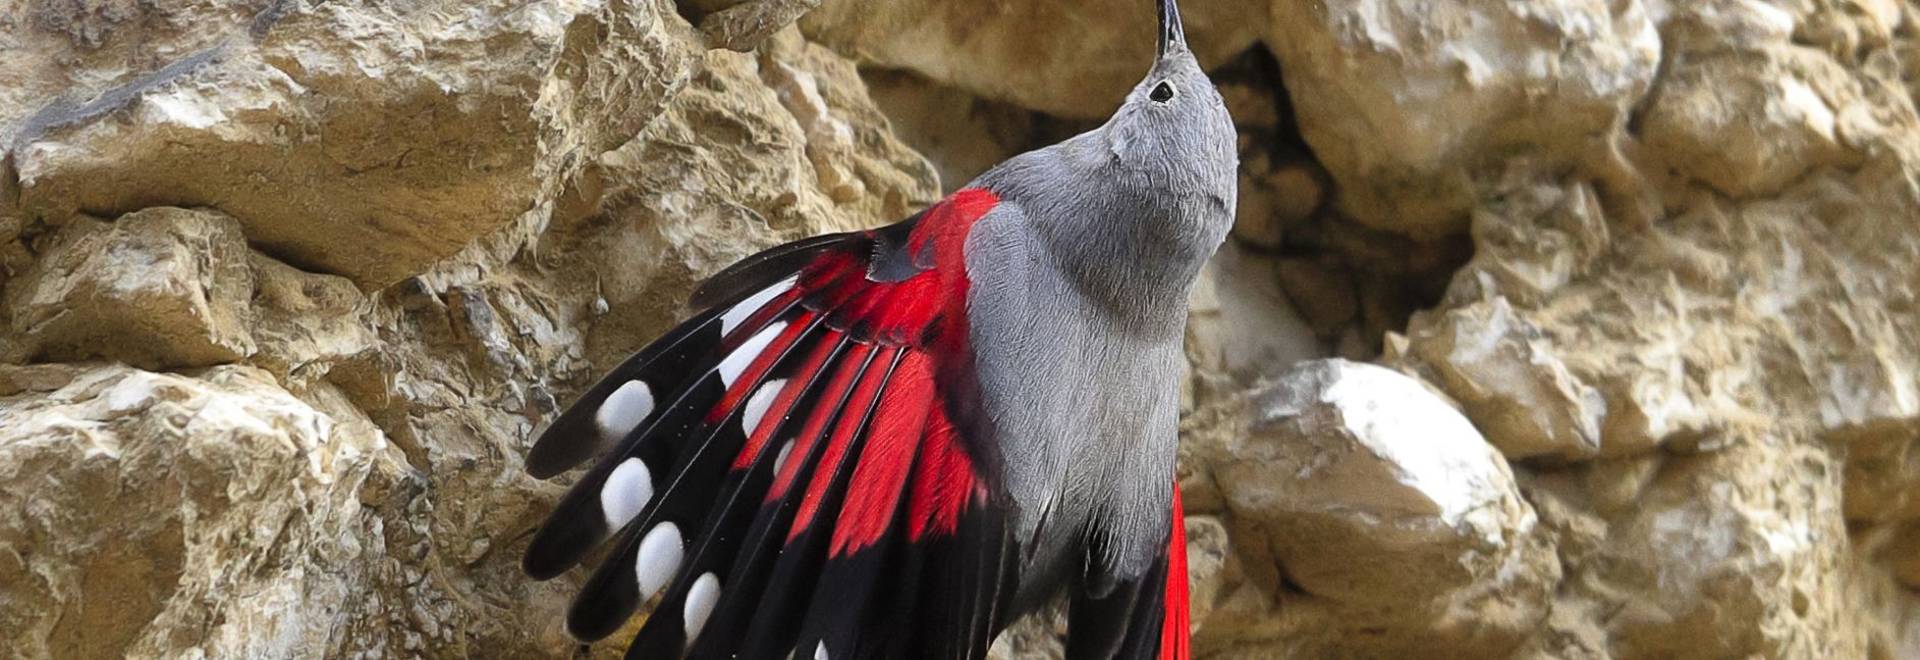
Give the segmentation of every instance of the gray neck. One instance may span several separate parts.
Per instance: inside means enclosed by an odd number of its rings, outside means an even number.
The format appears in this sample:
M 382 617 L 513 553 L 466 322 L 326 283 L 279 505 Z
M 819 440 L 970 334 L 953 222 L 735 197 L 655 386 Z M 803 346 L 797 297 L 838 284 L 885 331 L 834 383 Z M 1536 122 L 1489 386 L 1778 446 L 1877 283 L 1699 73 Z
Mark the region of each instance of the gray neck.
M 1097 130 L 1011 160 L 983 176 L 980 182 L 1025 210 L 1035 236 L 1051 260 L 1082 294 L 1112 314 L 1124 330 L 1176 340 L 1184 333 L 1188 296 L 1200 269 L 1219 246 L 1231 224 L 1230 202 L 1202 192 L 1203 187 L 1128 168 L 1110 154 L 1104 132 Z

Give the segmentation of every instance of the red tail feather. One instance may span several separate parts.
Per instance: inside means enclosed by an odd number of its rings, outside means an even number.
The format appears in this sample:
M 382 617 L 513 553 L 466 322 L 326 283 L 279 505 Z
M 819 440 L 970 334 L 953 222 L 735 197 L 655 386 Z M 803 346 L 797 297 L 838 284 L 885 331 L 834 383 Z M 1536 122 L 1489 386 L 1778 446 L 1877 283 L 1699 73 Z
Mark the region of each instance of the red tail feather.
M 1186 660 L 1190 657 L 1189 584 L 1183 505 L 1180 491 L 1177 482 L 1173 485 L 1171 531 L 1169 550 L 1165 604 L 1166 610 L 1161 638 L 1160 660 Z

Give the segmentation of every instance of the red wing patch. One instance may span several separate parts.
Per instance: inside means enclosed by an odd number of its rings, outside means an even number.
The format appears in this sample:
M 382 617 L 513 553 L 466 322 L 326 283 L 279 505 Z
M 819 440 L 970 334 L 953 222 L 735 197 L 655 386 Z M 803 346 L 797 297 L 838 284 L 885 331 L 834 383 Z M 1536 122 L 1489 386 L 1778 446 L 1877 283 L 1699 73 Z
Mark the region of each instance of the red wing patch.
M 759 657 L 826 648 L 830 657 L 855 657 L 878 648 L 963 649 L 972 657 L 1002 624 L 998 596 L 1011 578 L 1005 517 L 992 507 L 966 428 L 948 403 L 970 383 L 965 242 L 974 224 L 999 202 L 991 191 L 962 189 L 909 221 L 877 230 L 803 240 L 747 258 L 702 287 L 702 297 L 715 306 L 645 349 L 618 372 L 631 381 L 602 383 L 565 415 L 565 435 L 598 428 L 609 452 L 580 480 L 529 547 L 527 565 L 536 576 L 558 575 L 610 537 L 616 541 L 569 611 L 569 629 L 584 640 L 609 635 L 657 593 L 658 603 L 630 647 L 629 657 Z M 579 459 L 595 447 L 564 438 L 546 443 L 537 464 L 544 473 Z M 883 592 L 877 584 L 920 583 L 926 592 Z M 933 574 L 963 565 L 971 577 L 956 581 Z

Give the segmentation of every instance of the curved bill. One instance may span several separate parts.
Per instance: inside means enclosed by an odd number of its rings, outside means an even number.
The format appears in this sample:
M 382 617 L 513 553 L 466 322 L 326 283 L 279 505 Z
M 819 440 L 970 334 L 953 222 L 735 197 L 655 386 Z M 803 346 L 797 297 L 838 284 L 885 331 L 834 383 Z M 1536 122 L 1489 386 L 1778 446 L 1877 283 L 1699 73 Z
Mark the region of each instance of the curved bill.
M 1158 0 L 1159 37 L 1158 42 L 1158 54 L 1163 57 L 1169 52 L 1185 48 L 1184 31 L 1176 0 Z

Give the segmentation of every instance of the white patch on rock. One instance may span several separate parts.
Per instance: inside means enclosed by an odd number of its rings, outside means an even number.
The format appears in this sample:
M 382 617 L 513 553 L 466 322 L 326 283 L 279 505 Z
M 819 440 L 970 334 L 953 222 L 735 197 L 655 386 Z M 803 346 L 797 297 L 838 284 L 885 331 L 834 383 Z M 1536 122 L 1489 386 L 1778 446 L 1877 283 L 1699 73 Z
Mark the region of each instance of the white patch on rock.
M 1277 541 L 1271 560 L 1283 563 L 1288 576 L 1314 596 L 1386 607 L 1435 599 L 1465 598 L 1484 581 L 1509 585 L 1517 596 L 1509 604 L 1532 612 L 1544 607 L 1557 568 L 1547 544 L 1538 541 L 1536 514 L 1520 495 L 1507 463 L 1449 403 L 1410 377 L 1382 367 L 1339 360 L 1303 362 L 1251 399 L 1253 422 L 1246 436 L 1221 446 L 1205 459 L 1236 516 L 1272 530 Z M 1430 576 L 1418 581 L 1406 580 L 1407 575 Z
M 1262 427 L 1288 423 L 1297 433 L 1323 445 L 1333 442 L 1352 445 L 1351 449 L 1309 457 L 1292 476 L 1299 480 L 1339 483 L 1356 479 L 1359 466 L 1368 475 L 1385 479 L 1395 487 L 1380 488 L 1378 482 L 1349 492 L 1372 506 L 1408 514 L 1437 516 L 1450 526 L 1500 494 L 1497 482 L 1509 481 L 1504 464 L 1460 413 L 1411 378 L 1381 367 L 1339 360 L 1305 362 L 1287 374 L 1256 403 Z M 1347 464 L 1364 460 L 1365 466 Z M 1353 501 L 1336 505 L 1349 508 Z

